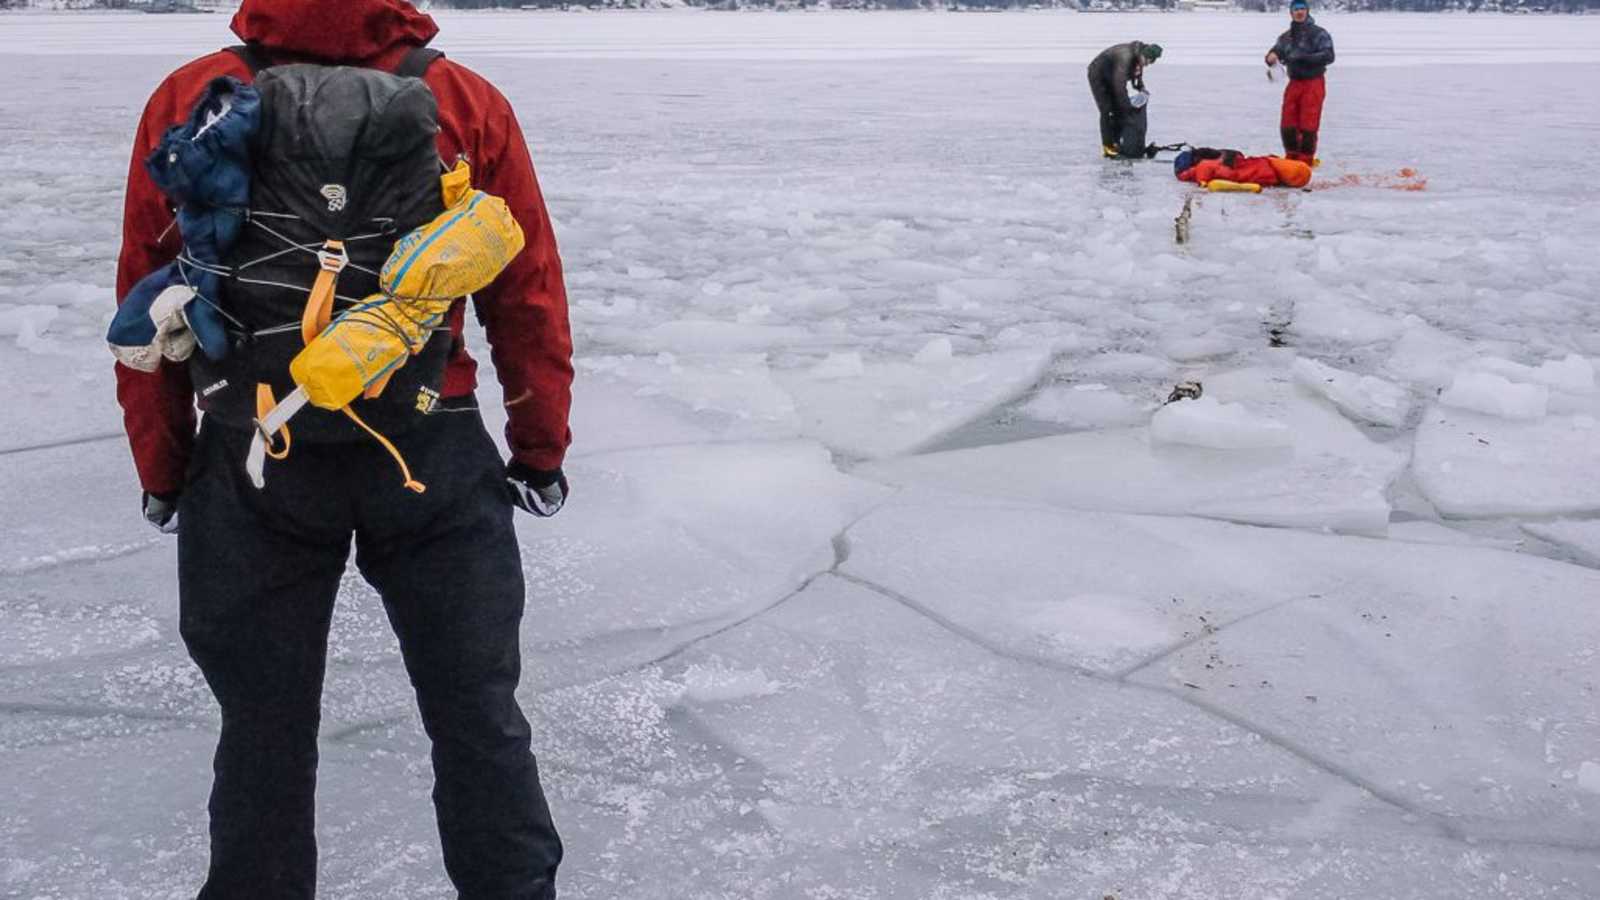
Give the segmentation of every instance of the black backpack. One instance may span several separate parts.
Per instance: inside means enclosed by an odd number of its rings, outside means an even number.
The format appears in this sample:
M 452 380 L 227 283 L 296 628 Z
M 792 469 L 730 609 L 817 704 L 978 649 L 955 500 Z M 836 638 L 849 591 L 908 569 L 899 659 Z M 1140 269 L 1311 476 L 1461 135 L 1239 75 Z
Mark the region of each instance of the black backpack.
M 254 429 L 261 384 L 280 400 L 294 388 L 288 364 L 304 345 L 301 323 L 310 290 L 332 248 L 341 243 L 346 261 L 337 276 L 333 317 L 378 290 L 378 273 L 397 239 L 443 212 L 436 99 L 420 78 L 440 52 L 415 48 L 393 75 L 370 68 L 308 64 L 267 65 L 255 46 L 230 48 L 250 65 L 262 103 L 260 127 L 252 145 L 251 204 L 242 232 L 223 260 L 226 272 L 219 305 L 228 324 L 233 349 L 221 362 L 196 352 L 189 363 L 201 410 L 228 425 Z M 452 347 L 448 327 L 440 326 L 420 353 L 398 369 L 379 398 L 356 400 L 350 407 L 372 427 L 387 434 L 404 431 L 433 409 Z M 309 407 L 293 419 L 294 440 L 339 441 L 368 438 L 366 433 L 345 415 Z
M 1122 117 L 1121 126 L 1116 145 L 1117 157 L 1123 159 L 1140 159 L 1155 155 L 1147 152 L 1148 115 L 1145 107 L 1134 107 L 1130 113 Z

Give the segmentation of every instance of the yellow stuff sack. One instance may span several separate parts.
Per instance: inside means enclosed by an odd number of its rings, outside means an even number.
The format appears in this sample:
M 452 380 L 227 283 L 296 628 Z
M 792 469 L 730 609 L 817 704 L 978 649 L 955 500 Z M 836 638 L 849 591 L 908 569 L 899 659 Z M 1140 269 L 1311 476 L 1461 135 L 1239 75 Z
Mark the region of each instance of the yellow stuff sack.
M 470 187 L 470 167 L 464 161 L 440 178 L 446 210 L 429 223 L 401 238 L 380 272 L 381 289 L 389 296 L 412 299 L 455 299 L 485 288 L 525 246 L 524 235 L 504 200 Z
M 290 366 L 291 375 L 315 407 L 338 410 L 365 393 L 376 397 L 390 374 L 423 348 L 434 329 L 441 324 L 453 300 L 488 286 L 524 247 L 524 234 L 502 199 L 470 187 L 470 169 L 464 161 L 440 178 L 446 210 L 427 224 L 401 237 L 379 273 L 383 294 L 374 294 L 339 316 L 295 357 Z
M 421 350 L 450 307 L 450 300 L 407 301 L 375 294 L 339 316 L 291 361 L 290 374 L 314 406 L 329 410 L 340 410 L 372 387 L 381 384 L 412 355 Z

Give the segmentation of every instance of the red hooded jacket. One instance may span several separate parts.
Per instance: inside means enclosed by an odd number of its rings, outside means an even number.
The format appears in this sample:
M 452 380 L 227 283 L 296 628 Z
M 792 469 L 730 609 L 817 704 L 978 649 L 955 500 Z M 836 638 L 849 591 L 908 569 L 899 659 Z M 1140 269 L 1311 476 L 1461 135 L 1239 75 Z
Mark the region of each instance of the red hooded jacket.
M 551 225 L 521 130 L 507 100 L 481 76 L 444 57 L 429 67 L 424 80 L 438 100 L 440 157 L 450 161 L 464 154 L 473 166 L 475 187 L 505 199 L 526 235 L 526 247 L 490 287 L 474 295 L 477 315 L 484 326 L 508 411 L 507 439 L 514 458 L 533 469 L 559 468 L 570 440 L 571 339 L 562 269 Z M 392 71 L 413 47 L 426 45 L 439 31 L 433 20 L 401 0 L 245 0 L 231 24 L 242 40 L 259 45 L 269 60 L 356 64 Z M 174 258 L 179 248 L 172 209 L 142 167 L 165 129 L 183 120 L 211 79 L 225 74 L 250 81 L 249 68 L 233 53 L 218 51 L 190 62 L 167 77 L 148 101 L 135 138 L 128 181 L 116 294 L 123 297 L 140 278 Z M 193 389 L 186 366 L 166 364 L 150 375 L 117 365 L 117 392 L 141 485 L 152 494 L 180 491 L 196 428 Z M 476 388 L 476 364 L 459 341 L 444 375 L 444 397 L 468 395 Z M 453 334 L 461 335 L 465 303 L 457 303 L 448 317 Z

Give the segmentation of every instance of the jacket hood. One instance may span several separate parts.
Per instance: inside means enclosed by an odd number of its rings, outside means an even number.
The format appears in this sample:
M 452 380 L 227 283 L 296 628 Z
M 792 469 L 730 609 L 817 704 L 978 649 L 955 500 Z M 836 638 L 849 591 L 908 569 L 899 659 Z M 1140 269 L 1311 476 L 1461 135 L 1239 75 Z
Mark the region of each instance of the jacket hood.
M 434 19 L 401 0 L 244 0 L 230 25 L 234 33 L 247 43 L 255 43 L 282 53 L 333 62 L 356 62 L 369 60 L 399 45 L 424 46 L 439 32 Z

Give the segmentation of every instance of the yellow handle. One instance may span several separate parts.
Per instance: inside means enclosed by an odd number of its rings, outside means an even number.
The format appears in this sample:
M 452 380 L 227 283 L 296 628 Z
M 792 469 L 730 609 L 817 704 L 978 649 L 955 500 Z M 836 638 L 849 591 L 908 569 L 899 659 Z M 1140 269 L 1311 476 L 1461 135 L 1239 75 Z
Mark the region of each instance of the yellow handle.
M 1235 192 L 1260 193 L 1262 189 L 1261 184 L 1236 182 L 1223 179 L 1214 179 L 1204 184 L 1208 191 L 1215 192 Z

